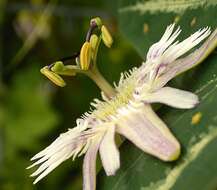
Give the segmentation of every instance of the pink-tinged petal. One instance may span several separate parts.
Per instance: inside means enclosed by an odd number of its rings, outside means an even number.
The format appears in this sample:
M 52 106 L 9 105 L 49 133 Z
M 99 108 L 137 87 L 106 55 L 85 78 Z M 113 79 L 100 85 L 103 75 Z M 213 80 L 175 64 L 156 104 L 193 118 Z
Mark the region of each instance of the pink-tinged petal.
M 131 141 L 138 147 L 145 152 L 150 154 L 162 160 L 167 161 L 171 161 L 175 160 L 179 157 L 180 153 L 180 146 L 179 142 L 178 142 L 164 123 L 153 111 L 149 104 L 145 104 L 135 109 L 122 108 L 119 112 L 122 117 L 119 117 L 119 121 L 116 129 L 118 133 L 124 136 Z
M 185 109 L 189 109 L 195 107 L 199 102 L 198 96 L 190 92 L 185 91 L 169 87 L 164 87 L 155 92 L 150 94 L 151 95 L 144 96 L 144 101 L 148 103 L 162 103 L 176 108 Z
M 152 61 L 157 58 L 161 56 L 164 52 L 174 41 L 177 38 L 181 31 L 179 27 L 177 29 L 173 34 L 173 32 L 175 25 L 176 24 L 172 24 L 167 27 L 165 32 L 160 41 L 154 44 L 150 47 L 148 52 L 147 55 L 147 61 Z
M 115 143 L 115 126 L 109 126 L 106 133 L 101 142 L 99 150 L 101 159 L 102 160 L 102 164 L 104 168 L 106 173 L 108 176 L 113 175 L 114 175 L 117 170 L 120 166 L 120 158 L 119 151 Z
M 96 162 L 97 154 L 99 147 L 101 139 L 101 138 L 99 139 L 94 139 L 89 147 L 89 148 L 86 153 L 84 158 L 83 167 L 83 190 L 95 190 L 96 186 Z
M 177 60 L 169 65 L 165 73 L 164 73 L 155 80 L 157 81 L 154 81 L 153 88 L 154 89 L 158 89 L 162 87 L 169 81 L 176 76 L 194 67 L 199 64 L 206 59 L 209 54 L 217 47 L 217 29 L 216 29 L 203 44 L 203 45 L 192 53 L 185 57 Z
M 80 152 L 85 145 L 86 143 L 86 137 L 82 136 L 82 135 L 86 129 L 86 126 L 79 126 L 72 129 L 68 129 L 70 130 L 65 133 L 62 133 L 52 144 L 34 156 L 31 160 L 36 162 L 30 166 L 26 169 L 29 169 L 35 166 L 40 165 L 36 171 L 30 176 L 33 177 L 37 177 L 33 184 L 35 184 L 50 173 L 51 172 L 63 162 L 71 157 L 76 155 L 77 152 Z
M 211 34 L 210 28 L 206 27 L 208 28 L 204 28 L 200 30 L 199 30 L 183 41 L 179 43 L 171 45 L 164 53 L 163 60 L 163 62 L 168 62 L 166 61 L 172 62 L 177 59 L 181 56 L 188 52 L 190 50 L 197 45 L 207 37 Z
M 173 66 L 174 69 L 177 69 L 177 74 L 179 74 L 186 71 L 187 70 L 197 65 L 203 61 L 203 60 L 207 58 L 207 57 L 217 46 L 217 28 L 204 43 L 202 46 L 195 51 L 189 55 L 183 58 L 176 61 Z

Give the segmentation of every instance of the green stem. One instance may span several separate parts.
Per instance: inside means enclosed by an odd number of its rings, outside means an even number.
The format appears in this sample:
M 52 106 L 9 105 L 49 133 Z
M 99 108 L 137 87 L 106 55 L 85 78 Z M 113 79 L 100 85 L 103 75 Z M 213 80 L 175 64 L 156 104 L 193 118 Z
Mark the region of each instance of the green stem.
M 82 72 L 85 74 L 93 80 L 97 85 L 105 94 L 108 98 L 111 98 L 115 96 L 116 92 L 115 90 L 102 75 L 99 71 L 96 64 L 97 60 L 98 50 L 101 42 L 102 36 L 100 35 L 97 43 L 96 48 L 94 52 L 92 63 L 92 68 L 86 72 Z
M 115 90 L 107 81 L 102 75 L 97 68 L 98 67 L 93 67 L 92 69 L 87 72 L 86 71 L 86 75 L 92 79 L 97 85 L 105 94 L 108 98 L 110 98 L 114 97 L 116 93 Z

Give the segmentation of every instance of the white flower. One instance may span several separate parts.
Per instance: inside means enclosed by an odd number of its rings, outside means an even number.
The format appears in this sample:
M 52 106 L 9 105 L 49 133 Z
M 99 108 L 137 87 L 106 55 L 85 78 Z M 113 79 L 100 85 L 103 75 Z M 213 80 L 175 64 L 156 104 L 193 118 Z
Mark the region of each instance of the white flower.
M 138 147 L 144 151 L 164 161 L 172 161 L 178 158 L 180 154 L 180 144 L 172 134 L 165 124 L 155 113 L 151 107 L 151 103 L 159 102 L 174 107 L 184 109 L 190 109 L 197 105 L 199 101 L 195 94 L 185 91 L 169 87 L 164 87 L 166 83 L 178 74 L 194 66 L 204 54 L 206 46 L 211 40 L 207 40 L 202 47 L 193 53 L 183 58 L 179 58 L 184 55 L 203 40 L 210 34 L 210 28 L 205 28 L 198 31 L 182 42 L 174 41 L 181 32 L 180 27 L 173 33 L 174 27 L 174 23 L 166 28 L 166 30 L 160 41 L 152 45 L 149 50 L 147 56 L 147 60 L 142 64 L 140 68 L 136 68 L 128 73 L 122 74 L 119 84 L 115 85 L 117 93 L 116 96 L 109 100 L 104 97 L 102 101 L 96 99 L 91 105 L 95 107 L 93 111 L 84 114 L 82 118 L 77 120 L 77 126 L 62 134 L 48 147 L 34 156 L 31 160 L 38 160 L 28 168 L 38 165 L 41 166 L 30 176 L 38 176 L 34 183 L 36 183 L 53 170 L 64 161 L 71 157 L 75 160 L 75 157 L 85 154 L 83 168 L 83 190 L 95 190 L 95 179 L 96 173 L 95 169 L 97 153 L 99 151 L 103 166 L 107 175 L 114 175 L 117 170 L 120 166 L 119 152 L 115 143 L 115 132 L 119 133 L 131 141 Z

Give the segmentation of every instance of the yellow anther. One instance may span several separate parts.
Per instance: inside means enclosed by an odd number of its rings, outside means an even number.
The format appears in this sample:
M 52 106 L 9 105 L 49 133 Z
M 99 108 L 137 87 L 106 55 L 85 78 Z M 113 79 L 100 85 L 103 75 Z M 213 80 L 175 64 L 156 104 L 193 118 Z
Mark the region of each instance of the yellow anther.
M 95 23 L 96 23 L 99 28 L 102 26 L 102 22 L 100 18 L 98 17 L 91 19 L 90 24 Z
M 90 42 L 85 42 L 82 47 L 80 53 L 80 66 L 82 70 L 88 70 L 90 65 L 91 59 L 91 47 Z
M 98 36 L 94 34 L 92 36 L 91 34 L 90 43 L 91 47 L 93 52 L 95 52 L 95 51 L 97 47 L 98 40 Z
M 43 75 L 44 75 L 55 84 L 58 86 L 63 87 L 66 85 L 65 81 L 57 74 L 51 71 L 48 66 L 43 67 L 40 71 Z
M 106 28 L 103 24 L 101 28 L 102 35 L 102 39 L 105 45 L 110 48 L 112 46 L 113 40 L 113 39 L 110 33 L 107 28 Z

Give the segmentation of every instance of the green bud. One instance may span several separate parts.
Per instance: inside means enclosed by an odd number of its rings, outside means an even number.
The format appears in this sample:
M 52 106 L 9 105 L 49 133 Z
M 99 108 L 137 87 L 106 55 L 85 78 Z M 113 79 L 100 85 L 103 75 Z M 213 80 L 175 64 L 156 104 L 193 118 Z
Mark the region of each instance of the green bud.
M 91 59 L 91 54 L 92 56 L 91 51 L 91 47 L 90 42 L 85 42 L 82 47 L 80 53 L 80 66 L 82 70 L 88 70 L 90 65 Z
M 51 71 L 48 66 L 43 67 L 40 71 L 43 75 L 44 75 L 55 84 L 58 86 L 63 87 L 66 85 L 65 81 L 57 74 Z
M 105 45 L 109 48 L 111 47 L 113 43 L 113 39 L 110 33 L 107 28 L 103 25 L 102 25 L 101 29 L 102 35 L 102 39 Z
M 96 17 L 92 19 L 91 18 L 90 24 L 95 23 L 96 23 L 99 28 L 102 26 L 102 22 L 100 18 L 101 17 Z

